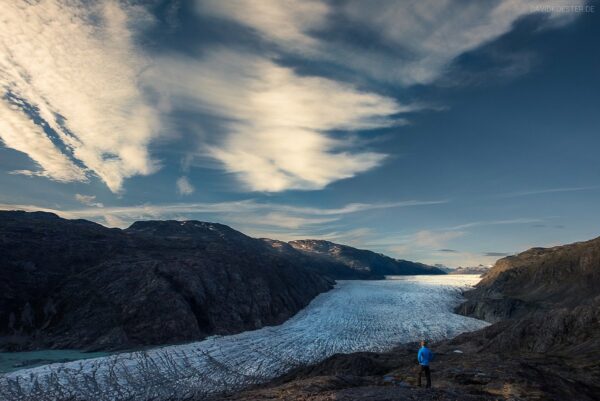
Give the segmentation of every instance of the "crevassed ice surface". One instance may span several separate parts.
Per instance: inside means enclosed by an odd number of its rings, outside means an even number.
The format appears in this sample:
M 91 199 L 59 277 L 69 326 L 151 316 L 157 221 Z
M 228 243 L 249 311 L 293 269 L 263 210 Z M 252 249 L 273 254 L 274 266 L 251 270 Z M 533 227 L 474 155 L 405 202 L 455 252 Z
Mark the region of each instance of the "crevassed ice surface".
M 453 308 L 461 302 L 461 291 L 476 283 L 480 278 L 473 275 L 446 275 L 442 276 L 398 276 L 379 281 L 339 281 L 336 288 L 315 298 L 310 305 L 282 325 L 226 336 L 215 336 L 199 342 L 120 354 L 100 358 L 47 365 L 6 374 L 0 377 L 0 400 L 48 400 L 69 399 L 121 400 L 174 399 L 193 396 L 198 397 L 242 388 L 249 385 L 266 381 L 298 366 L 317 362 L 333 354 L 360 351 L 383 351 L 401 343 L 416 341 L 422 338 L 437 340 L 484 327 L 488 323 L 452 313 Z

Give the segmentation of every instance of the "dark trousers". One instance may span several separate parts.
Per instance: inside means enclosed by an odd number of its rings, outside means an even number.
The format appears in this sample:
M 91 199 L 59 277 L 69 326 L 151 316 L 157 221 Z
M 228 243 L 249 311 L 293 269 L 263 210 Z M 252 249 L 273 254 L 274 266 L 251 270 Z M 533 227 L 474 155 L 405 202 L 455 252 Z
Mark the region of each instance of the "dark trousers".
M 431 379 L 430 370 L 429 366 L 420 365 L 420 367 L 418 375 L 418 379 L 417 383 L 420 388 L 421 384 L 421 378 L 423 373 L 425 373 L 426 379 L 426 388 L 430 388 L 431 386 Z

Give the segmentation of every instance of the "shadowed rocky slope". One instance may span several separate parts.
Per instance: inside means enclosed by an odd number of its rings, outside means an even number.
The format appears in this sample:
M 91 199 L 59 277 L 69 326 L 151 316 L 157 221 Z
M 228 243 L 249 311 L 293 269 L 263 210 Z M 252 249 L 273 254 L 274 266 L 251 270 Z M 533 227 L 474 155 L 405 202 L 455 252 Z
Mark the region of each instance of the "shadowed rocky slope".
M 315 253 L 310 253 L 299 250 L 295 248 L 287 242 L 269 239 L 262 239 L 277 252 L 287 257 L 292 258 L 300 262 L 310 269 L 335 279 L 345 280 L 350 279 L 362 279 L 366 280 L 373 279 L 383 279 L 384 276 L 372 274 L 369 270 L 359 270 L 353 269 L 344 263 L 331 258 L 325 257 Z
M 360 274 L 379 278 L 388 275 L 407 275 L 430 274 L 447 274 L 439 268 L 419 263 L 395 259 L 375 252 L 355 248 L 322 240 L 313 240 L 307 239 L 288 242 L 291 247 L 305 254 L 317 257 L 328 262 L 335 262 L 345 266 L 356 274 Z
M 468 301 L 459 308 L 459 312 L 497 322 L 489 327 L 433 345 L 436 356 L 432 369 L 434 389 L 430 391 L 416 387 L 416 344 L 409 344 L 385 353 L 358 353 L 334 356 L 318 364 L 294 370 L 266 386 L 220 398 L 240 401 L 276 399 L 312 401 L 339 400 L 398 400 L 487 400 L 592 401 L 600 398 L 600 240 L 595 240 L 546 249 L 536 248 L 498 261 L 475 289 L 466 293 Z
M 84 220 L 66 220 L 48 213 L 0 212 L 0 350 L 22 350 L 42 347 L 63 348 L 109 349 L 197 340 L 212 334 L 228 334 L 282 322 L 305 306 L 318 294 L 331 288 L 333 283 L 331 279 L 305 268 L 301 263 L 274 251 L 262 241 L 248 237 L 224 225 L 191 221 L 136 222 L 126 230 L 112 229 Z
M 141 221 L 124 230 L 112 229 L 84 220 L 67 220 L 50 213 L 0 212 L 0 350 L 23 350 L 41 348 L 115 349 L 198 340 L 213 334 L 229 334 L 281 323 L 306 305 L 318 294 L 333 287 L 333 279 L 365 279 L 382 278 L 384 274 L 436 274 L 436 269 L 410 262 L 399 261 L 369 252 L 333 244 L 344 249 L 344 258 L 305 251 L 281 241 L 251 238 L 224 225 L 194 221 Z
M 508 318 L 524 316 L 532 312 L 544 312 L 557 308 L 569 308 L 590 303 L 594 297 L 600 295 L 600 237 L 589 241 L 550 248 L 533 248 L 517 255 L 500 259 L 495 265 L 483 278 L 476 289 L 467 293 L 468 302 L 461 307 L 458 312 L 493 322 Z

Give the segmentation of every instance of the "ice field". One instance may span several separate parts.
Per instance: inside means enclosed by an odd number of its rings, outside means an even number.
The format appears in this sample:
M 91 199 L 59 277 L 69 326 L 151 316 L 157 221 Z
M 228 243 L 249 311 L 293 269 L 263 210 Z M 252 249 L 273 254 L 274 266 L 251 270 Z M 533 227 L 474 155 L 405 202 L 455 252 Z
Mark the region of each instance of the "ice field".
M 442 276 L 402 276 L 380 281 L 339 281 L 336 288 L 315 298 L 309 306 L 281 325 L 229 336 L 215 336 L 202 341 L 183 345 L 161 347 L 146 351 L 125 353 L 92 359 L 47 365 L 0 375 L 0 400 L 48 400 L 67 399 L 124 400 L 173 399 L 206 395 L 243 388 L 248 385 L 266 381 L 298 366 L 319 361 L 333 354 L 372 350 L 386 350 L 398 344 L 426 338 L 434 340 L 455 336 L 462 332 L 475 330 L 487 326 L 485 322 L 451 313 L 453 308 L 461 302 L 460 291 L 478 282 L 479 277 L 472 275 L 446 275 Z

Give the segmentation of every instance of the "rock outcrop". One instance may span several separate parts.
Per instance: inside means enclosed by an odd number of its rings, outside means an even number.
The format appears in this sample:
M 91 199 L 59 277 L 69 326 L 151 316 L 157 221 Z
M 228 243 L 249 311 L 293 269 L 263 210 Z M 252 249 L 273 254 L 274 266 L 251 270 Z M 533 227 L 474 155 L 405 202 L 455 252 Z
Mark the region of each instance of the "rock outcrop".
M 550 248 L 533 248 L 517 255 L 500 259 L 489 272 L 485 274 L 475 289 L 466 293 L 468 301 L 459 308 L 459 313 L 494 322 L 510 318 L 522 317 L 533 312 L 547 312 L 557 308 L 571 308 L 589 303 L 600 294 L 600 238 L 588 241 Z
M 228 334 L 281 323 L 306 305 L 317 295 L 332 288 L 333 282 L 330 278 L 304 267 L 301 262 L 276 252 L 263 241 L 251 238 L 224 225 L 192 221 L 160 221 L 138 222 L 125 230 L 107 228 L 85 220 L 66 220 L 48 213 L 0 212 L 0 350 L 23 350 L 39 348 L 116 349 L 198 340 L 213 334 Z

